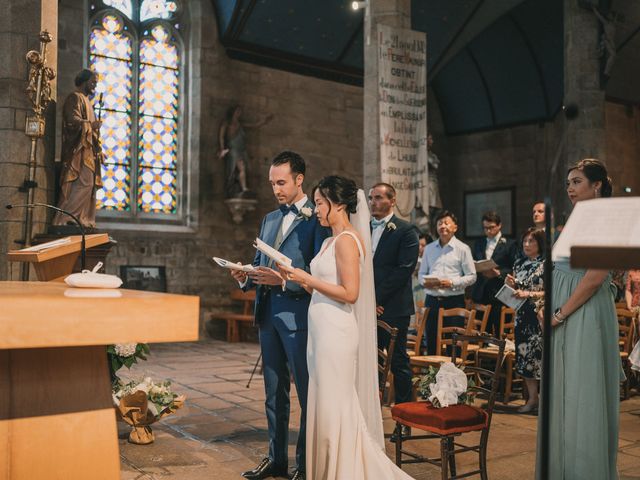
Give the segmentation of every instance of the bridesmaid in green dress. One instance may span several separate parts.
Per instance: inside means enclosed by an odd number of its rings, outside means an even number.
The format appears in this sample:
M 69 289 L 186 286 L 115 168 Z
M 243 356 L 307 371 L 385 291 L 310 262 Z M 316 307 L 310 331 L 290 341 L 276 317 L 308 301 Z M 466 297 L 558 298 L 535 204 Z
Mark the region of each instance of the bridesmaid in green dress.
M 618 478 L 616 464 L 618 441 L 619 397 L 619 382 L 622 374 L 618 343 L 618 326 L 610 277 L 607 271 L 571 269 L 568 263 L 557 262 L 554 266 L 552 302 L 555 312 L 552 318 L 551 346 L 552 350 L 551 380 L 551 397 L 548 414 L 550 422 L 549 456 L 550 474 L 547 478 L 537 464 L 537 479 L 582 480 L 587 479 L 610 480 Z M 573 205 L 582 200 L 611 196 L 612 188 L 611 181 L 603 164 L 596 159 L 584 159 L 568 170 L 567 193 Z

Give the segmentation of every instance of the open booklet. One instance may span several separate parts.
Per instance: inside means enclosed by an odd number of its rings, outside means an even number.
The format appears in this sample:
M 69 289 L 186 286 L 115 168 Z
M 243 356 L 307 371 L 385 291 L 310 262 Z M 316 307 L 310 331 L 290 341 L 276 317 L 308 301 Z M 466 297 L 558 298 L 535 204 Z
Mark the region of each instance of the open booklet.
M 486 260 L 475 261 L 474 264 L 476 272 L 476 273 L 480 273 L 492 270 L 492 269 L 497 268 L 497 265 L 494 260 L 490 259 L 486 259 Z
M 615 198 L 601 198 L 582 201 L 577 203 L 553 248 L 552 255 L 553 261 L 568 261 L 571 257 L 571 247 L 640 247 L 640 197 L 617 197 Z
M 505 283 L 495 296 L 495 298 L 499 300 L 508 307 L 509 307 L 517 311 L 526 301 L 526 298 L 517 298 L 515 295 L 515 290 L 507 285 Z
M 221 267 L 233 270 L 240 270 L 244 272 L 250 272 L 254 270 L 254 267 L 250 264 L 241 265 L 218 257 L 213 257 L 213 260 Z
M 275 263 L 284 265 L 290 267 L 292 264 L 292 260 L 288 257 L 282 253 L 267 244 L 258 238 L 257 237 L 254 243 L 254 247 L 268 257 L 272 259 Z
M 19 250 L 21 252 L 42 252 L 59 246 L 64 245 L 71 243 L 72 238 L 68 237 L 58 239 L 54 240 L 44 243 L 29 247 Z

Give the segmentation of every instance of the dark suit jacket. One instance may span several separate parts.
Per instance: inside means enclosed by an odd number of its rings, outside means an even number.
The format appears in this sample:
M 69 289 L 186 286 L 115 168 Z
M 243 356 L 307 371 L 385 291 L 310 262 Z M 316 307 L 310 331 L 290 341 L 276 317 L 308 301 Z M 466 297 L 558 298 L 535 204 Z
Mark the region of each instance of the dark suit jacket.
M 384 307 L 384 312 L 380 319 L 409 316 L 415 313 L 411 279 L 417 262 L 418 252 L 418 235 L 416 229 L 411 224 L 398 218 L 394 215 L 387 224 L 378 244 L 373 260 L 375 291 L 377 305 Z M 395 226 L 395 230 L 389 226 L 392 222 Z
M 514 263 L 518 255 L 518 248 L 516 242 L 502 236 L 493 253 L 491 259 L 497 264 L 500 271 L 500 276 L 496 278 L 487 278 L 480 274 L 477 275 L 477 280 L 474 286 L 472 297 L 475 302 L 485 304 L 491 303 L 494 299 L 495 295 L 504 283 L 506 275 L 512 273 Z M 475 241 L 472 251 L 474 261 L 484 260 L 487 241 L 486 237 Z
M 278 312 L 274 317 L 279 321 L 289 330 L 307 330 L 307 313 L 310 296 L 300 285 L 292 282 L 287 282 L 285 290 L 278 286 L 273 287 L 262 285 L 256 285 L 255 320 L 258 325 L 266 313 L 263 308 L 268 294 L 271 298 L 271 312 Z M 309 271 L 311 261 L 318 252 L 325 238 L 329 237 L 329 231 L 320 225 L 315 214 L 308 218 L 298 215 L 284 236 L 278 250 L 293 260 L 291 266 Z M 266 214 L 262 222 L 259 238 L 270 246 L 274 247 L 283 216 L 279 209 Z M 271 259 L 257 250 L 253 266 L 269 266 Z M 313 209 L 314 204 L 307 200 L 306 207 Z M 250 279 L 246 286 L 245 290 L 254 286 Z

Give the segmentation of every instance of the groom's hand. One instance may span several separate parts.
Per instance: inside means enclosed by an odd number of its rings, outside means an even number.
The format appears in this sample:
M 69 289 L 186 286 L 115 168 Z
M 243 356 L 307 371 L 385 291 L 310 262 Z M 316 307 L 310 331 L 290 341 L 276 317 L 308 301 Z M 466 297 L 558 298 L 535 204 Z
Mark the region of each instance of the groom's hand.
M 240 270 L 231 269 L 230 272 L 231 276 L 238 282 L 241 284 L 245 283 L 247 279 L 247 274 L 244 272 Z M 238 264 L 240 264 L 239 261 Z
M 270 268 L 261 266 L 253 270 L 249 275 L 255 283 L 262 285 L 282 285 L 284 281 L 280 273 Z

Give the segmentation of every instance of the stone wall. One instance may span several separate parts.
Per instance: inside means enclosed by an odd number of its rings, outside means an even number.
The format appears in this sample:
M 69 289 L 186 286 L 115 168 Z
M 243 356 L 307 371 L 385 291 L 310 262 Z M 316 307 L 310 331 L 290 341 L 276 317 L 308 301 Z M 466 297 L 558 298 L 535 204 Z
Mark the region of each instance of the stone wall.
M 506 129 L 445 137 L 439 130 L 438 115 L 432 115 L 434 101 L 429 116 L 434 123 L 435 144 L 434 149 L 441 159 L 440 178 L 443 205 L 462 218 L 464 192 L 514 186 L 516 190 L 516 233 L 520 233 L 531 225 L 531 208 L 535 200 L 543 199 L 550 184 L 557 223 L 562 223 L 571 212 L 565 201 L 565 162 L 566 148 L 561 152 L 559 164 L 554 175 L 550 174 L 554 158 L 557 154 L 565 121 L 559 114 L 553 122 L 535 125 L 526 125 Z M 614 183 L 614 196 L 626 195 L 623 189 L 626 185 L 631 188 L 631 195 L 640 195 L 640 108 L 607 102 L 604 107 L 605 115 L 606 152 L 604 158 Z M 575 156 L 567 161 L 573 163 L 581 159 Z M 462 219 L 460 236 L 464 237 Z
M 11 203 L 27 203 L 27 193 L 19 190 L 27 178 L 31 141 L 24 133 L 26 115 L 32 114 L 31 105 L 25 92 L 28 83 L 29 65 L 25 59 L 28 50 L 39 50 L 39 32 L 45 28 L 56 38 L 57 26 L 49 22 L 56 17 L 57 0 L 12 0 L 3 2 L 0 17 L 0 38 L 3 48 L 0 52 L 0 280 L 20 280 L 20 266 L 6 261 L 6 251 L 22 246 L 14 241 L 24 239 L 23 229 L 25 214 L 25 209 L 5 210 L 4 205 Z M 48 188 L 53 175 L 53 126 L 48 124 L 45 139 L 36 141 L 36 181 L 38 185 L 34 193 L 34 201 L 40 202 L 48 200 Z M 47 212 L 41 208 L 33 211 L 33 234 L 41 233 L 45 228 Z M 56 50 L 49 44 L 47 65 L 56 67 Z M 55 115 L 56 105 L 53 101 L 46 112 L 47 118 Z M 56 80 L 50 85 L 55 94 Z
M 623 191 L 625 187 L 629 187 L 633 196 L 640 196 L 640 107 L 607 102 L 605 109 L 607 163 L 614 187 L 614 195 L 630 195 Z
M 108 257 L 107 269 L 108 273 L 119 273 L 120 265 L 161 265 L 166 267 L 168 292 L 200 295 L 203 319 L 208 318 L 208 312 L 223 309 L 229 305 L 228 291 L 236 286 L 226 271 L 214 266 L 211 257 L 218 256 L 245 262 L 251 261 L 255 252 L 251 245 L 258 231 L 262 216 L 277 206 L 268 183 L 268 170 L 271 158 L 282 150 L 291 149 L 300 153 L 307 161 L 306 190 L 310 192 L 312 185 L 323 175 L 335 173 L 348 176 L 360 183 L 362 179 L 362 89 L 258 66 L 229 59 L 219 41 L 214 13 L 209 0 L 188 2 L 190 38 L 185 43 L 187 51 L 187 73 L 185 77 L 189 107 L 189 132 L 185 139 L 193 191 L 199 192 L 191 207 L 191 228 L 180 232 L 156 231 L 110 226 L 108 231 L 118 243 Z M 242 105 L 246 122 L 252 122 L 273 113 L 274 119 L 259 129 L 246 129 L 249 155 L 248 185 L 257 193 L 258 209 L 246 217 L 242 225 L 233 225 L 223 201 L 223 164 L 218 158 L 218 129 L 228 107 L 234 103 Z M 77 19 L 84 14 L 81 0 L 64 0 L 60 8 L 60 34 L 64 49 L 60 54 L 60 102 L 71 91 L 74 73 L 82 68 L 83 32 Z

